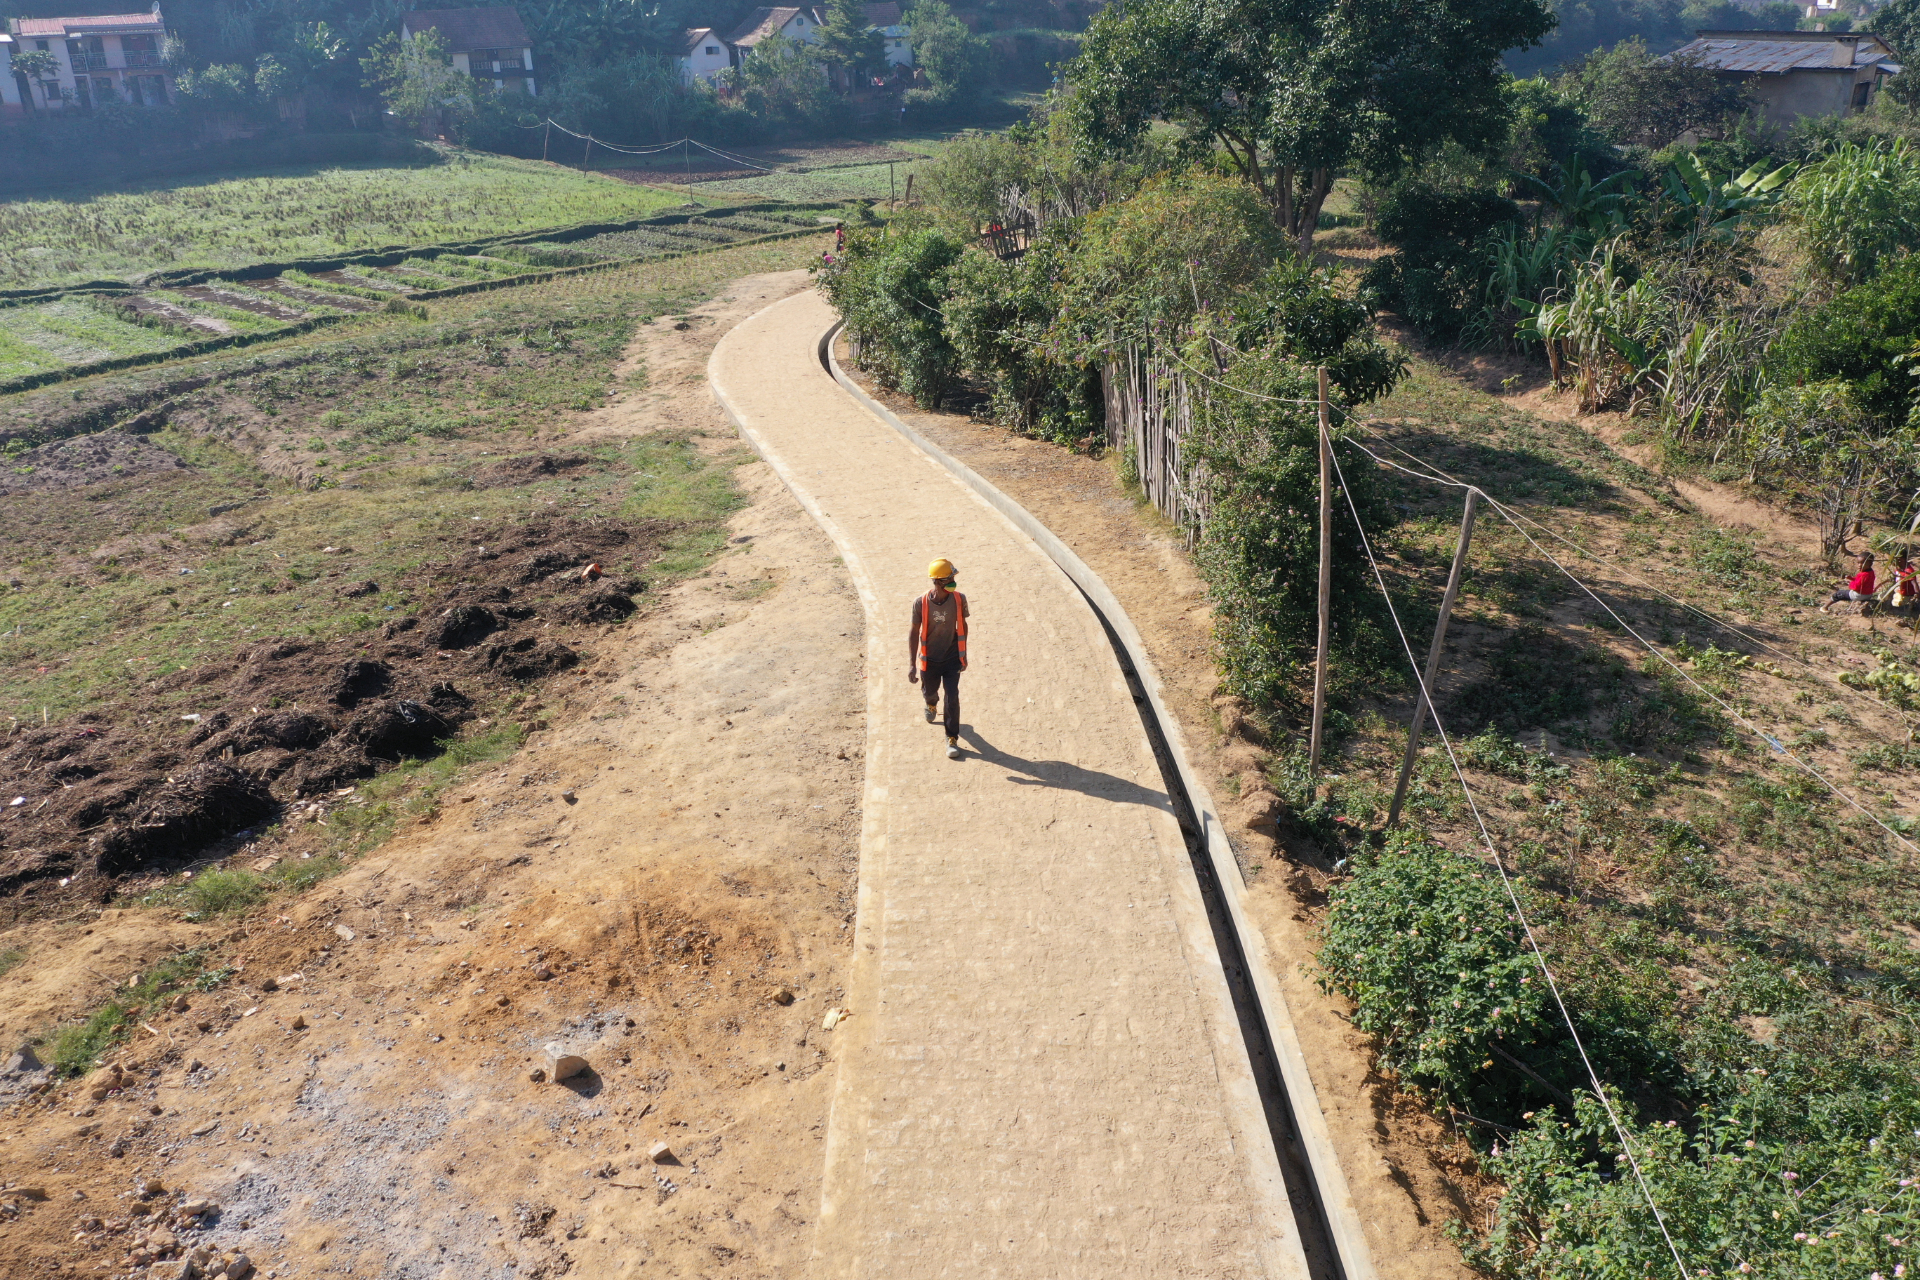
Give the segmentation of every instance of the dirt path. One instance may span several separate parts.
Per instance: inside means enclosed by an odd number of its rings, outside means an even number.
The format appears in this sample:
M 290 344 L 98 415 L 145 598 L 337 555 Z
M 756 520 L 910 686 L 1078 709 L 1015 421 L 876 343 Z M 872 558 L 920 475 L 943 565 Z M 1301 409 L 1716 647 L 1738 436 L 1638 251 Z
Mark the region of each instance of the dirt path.
M 824 300 L 802 295 L 751 318 L 719 344 L 712 367 L 716 392 L 845 553 L 869 616 L 869 757 L 855 951 L 830 1138 L 816 1271 L 819 1276 L 989 1276 L 1140 1275 L 1301 1276 L 1305 1264 L 1187 854 L 1132 699 L 1097 621 L 1059 570 L 987 505 L 835 385 L 817 360 L 817 341 L 834 319 Z M 975 609 L 970 671 L 963 681 L 965 759 L 951 762 L 905 677 L 905 617 L 934 555 L 952 557 Z
M 27 1274 L 142 1275 L 139 1248 L 168 1239 L 142 1212 L 190 1195 L 219 1201 L 221 1212 L 187 1240 L 244 1252 L 275 1277 L 368 1276 L 785 1276 L 803 1271 L 818 1208 L 832 1058 L 820 1016 L 845 999 L 863 755 L 862 610 L 833 548 L 761 462 L 739 468 L 748 503 L 732 520 L 732 547 L 710 570 L 667 591 L 643 620 L 608 632 L 587 665 L 544 693 L 551 724 L 517 756 L 458 785 L 432 813 L 334 880 L 234 926 L 196 925 L 138 908 L 36 927 L 29 963 L 0 979 L 0 1009 L 11 1034 L 73 1016 L 174 947 L 218 943 L 241 972 L 182 1011 L 153 1009 L 123 1053 L 128 1085 L 97 1105 L 72 1085 L 0 1112 L 0 1177 L 46 1192 L 0 1220 L 0 1248 Z M 693 430 L 711 454 L 741 451 L 700 381 L 683 380 L 736 318 L 807 284 L 791 273 L 742 281 L 690 317 L 665 317 L 639 334 L 631 363 L 654 376 L 584 426 L 590 436 Z M 586 1057 L 592 1071 L 563 1085 L 530 1080 L 551 1041 Z M 655 1140 L 673 1148 L 671 1164 L 646 1158 Z M 133 1193 L 148 1178 L 168 1189 L 143 1201 Z

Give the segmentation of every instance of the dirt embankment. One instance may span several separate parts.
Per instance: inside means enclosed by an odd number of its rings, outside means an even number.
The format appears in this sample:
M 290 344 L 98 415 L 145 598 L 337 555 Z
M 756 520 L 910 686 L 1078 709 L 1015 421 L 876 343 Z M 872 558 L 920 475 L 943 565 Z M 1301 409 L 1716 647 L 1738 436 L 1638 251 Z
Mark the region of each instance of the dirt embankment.
M 736 470 L 749 502 L 731 520 L 729 550 L 707 572 L 663 591 L 645 614 L 595 645 L 596 662 L 548 679 L 547 720 L 518 756 L 458 780 L 433 811 L 333 880 L 226 924 L 196 924 L 164 911 L 114 908 L 15 927 L 0 940 L 29 958 L 0 977 L 0 1029 L 10 1041 L 77 1015 L 175 949 L 212 946 L 233 975 L 213 990 L 147 1009 L 117 1059 L 125 1074 L 102 1100 L 65 1084 L 0 1110 L 0 1161 L 46 1199 L 0 1194 L 0 1246 L 25 1274 L 143 1275 L 154 1258 L 236 1249 L 276 1275 L 789 1275 L 804 1263 L 816 1209 L 833 1040 L 821 1018 L 840 996 L 853 908 L 864 713 L 861 607 L 827 542 L 761 464 Z M 806 280 L 791 275 L 738 282 L 701 312 L 713 323 L 649 326 L 635 343 L 654 378 L 581 424 L 583 439 L 710 427 L 701 449 L 736 450 L 698 380 L 659 374 L 700 368 L 716 334 Z M 585 1058 L 589 1070 L 562 1083 L 532 1080 L 550 1042 Z M 458 658 L 421 657 L 425 664 L 480 663 L 478 644 Z M 506 618 L 509 635 L 537 623 Z

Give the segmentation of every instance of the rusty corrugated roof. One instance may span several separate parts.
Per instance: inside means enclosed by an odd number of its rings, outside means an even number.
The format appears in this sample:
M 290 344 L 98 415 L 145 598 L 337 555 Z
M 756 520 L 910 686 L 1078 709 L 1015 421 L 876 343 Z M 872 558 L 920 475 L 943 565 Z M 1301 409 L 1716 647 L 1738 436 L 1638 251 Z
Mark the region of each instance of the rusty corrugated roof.
M 1701 32 L 1697 38 L 1667 56 L 1678 59 L 1691 55 L 1700 65 L 1727 72 L 1781 74 L 1797 71 L 1852 70 L 1893 61 L 1893 52 L 1873 36 L 1862 34 L 1834 35 L 1823 33 L 1760 32 Z M 1842 58 L 1836 58 L 1836 46 L 1853 46 Z

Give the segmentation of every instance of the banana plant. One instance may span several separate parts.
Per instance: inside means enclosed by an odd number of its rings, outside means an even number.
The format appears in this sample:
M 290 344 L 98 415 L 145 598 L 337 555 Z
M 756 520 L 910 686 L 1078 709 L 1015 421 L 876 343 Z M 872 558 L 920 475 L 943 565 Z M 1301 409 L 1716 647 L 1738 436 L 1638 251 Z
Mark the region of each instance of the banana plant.
M 1693 153 L 1682 153 L 1661 178 L 1665 221 L 1691 244 L 1707 239 L 1730 241 L 1752 215 L 1769 211 L 1777 204 L 1798 167 L 1790 163 L 1768 171 L 1764 162 L 1756 163 L 1736 177 L 1717 183 Z
M 1514 173 L 1523 187 L 1532 187 L 1546 207 L 1555 211 L 1567 232 L 1584 240 L 1587 248 L 1624 230 L 1634 198 L 1632 183 L 1642 175 L 1633 170 L 1626 170 L 1596 181 L 1585 165 L 1570 173 L 1563 168 L 1558 170 L 1559 183 L 1555 185 L 1528 174 Z

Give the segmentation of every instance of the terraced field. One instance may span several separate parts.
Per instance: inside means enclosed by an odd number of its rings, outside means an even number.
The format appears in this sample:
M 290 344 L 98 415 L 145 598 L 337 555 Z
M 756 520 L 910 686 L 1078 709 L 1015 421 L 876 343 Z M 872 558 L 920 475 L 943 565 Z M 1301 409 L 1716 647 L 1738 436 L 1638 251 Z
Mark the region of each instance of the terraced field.
M 319 263 L 252 278 L 200 278 L 148 288 L 50 294 L 0 305 L 0 390 L 210 343 L 232 344 L 306 325 L 325 324 L 393 306 L 405 307 L 458 290 L 599 264 L 668 258 L 764 237 L 816 228 L 837 218 L 814 210 L 721 209 L 618 230 L 500 243 L 476 254 L 427 247 L 401 258 L 390 252 L 336 265 Z

